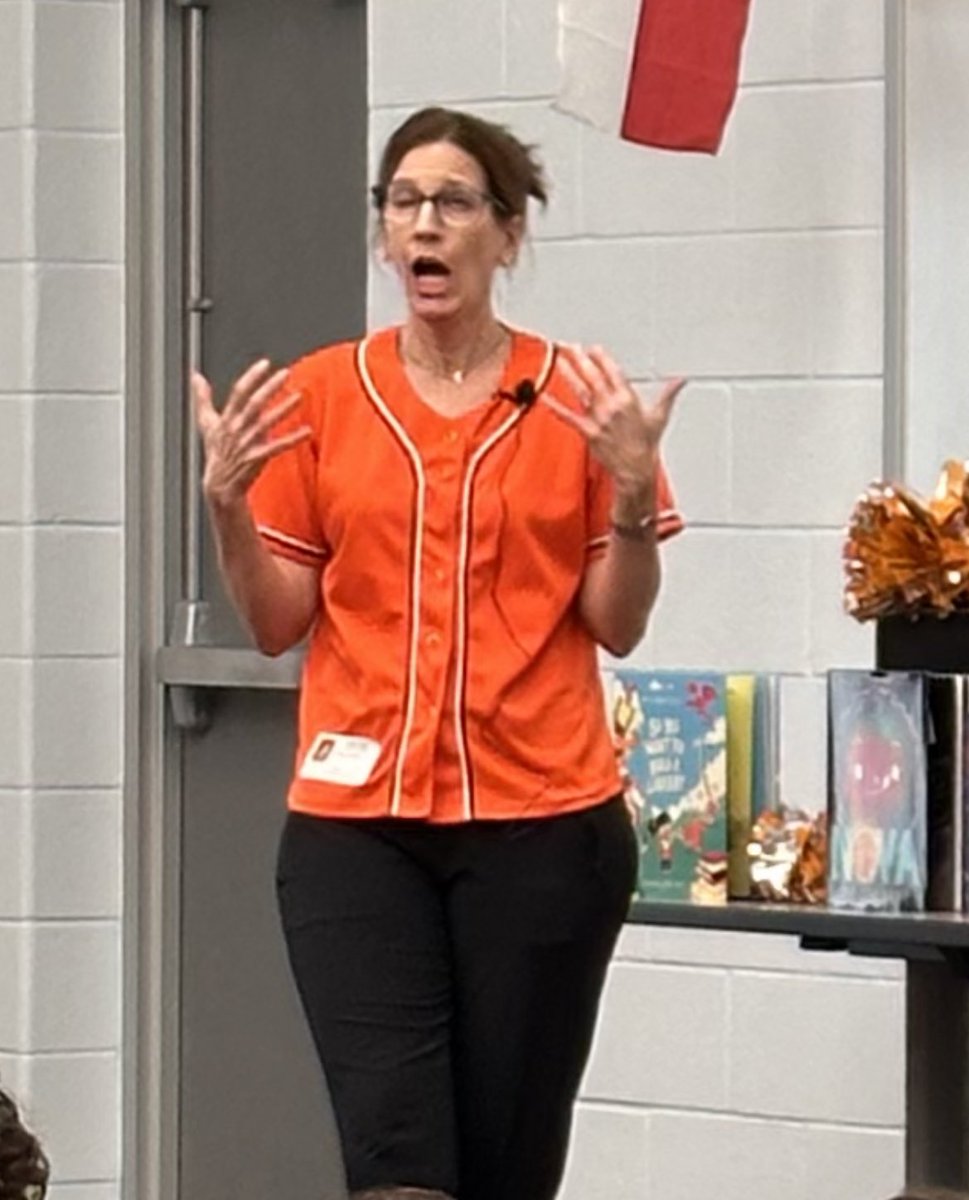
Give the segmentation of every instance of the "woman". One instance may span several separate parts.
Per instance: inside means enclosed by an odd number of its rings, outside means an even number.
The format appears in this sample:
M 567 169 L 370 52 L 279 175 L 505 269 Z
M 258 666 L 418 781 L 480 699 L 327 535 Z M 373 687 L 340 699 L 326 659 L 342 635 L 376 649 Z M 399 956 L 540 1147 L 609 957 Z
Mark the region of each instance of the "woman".
M 557 347 L 499 322 L 491 304 L 495 272 L 514 263 L 523 241 L 528 198 L 547 201 L 542 171 L 529 149 L 498 125 L 437 107 L 413 114 L 388 140 L 374 190 L 380 251 L 401 278 L 409 311 L 403 326 L 318 351 L 282 372 L 260 361 L 237 380 L 220 414 L 203 377 L 195 380 L 197 417 L 205 447 L 204 484 L 227 588 L 261 650 L 275 655 L 310 635 L 301 691 L 299 744 L 278 868 L 279 901 L 293 970 L 332 1095 L 352 1196 L 485 1200 L 552 1200 L 561 1178 L 575 1093 L 586 1061 L 605 971 L 635 880 L 636 844 L 622 801 L 597 669 L 596 644 L 623 655 L 641 638 L 661 580 L 657 542 L 680 527 L 659 459 L 659 444 L 682 380 L 665 385 L 654 405 L 643 405 L 604 350 Z
M 47 1160 L 36 1138 L 23 1124 L 16 1104 L 12 1097 L 0 1088 L 0 1200 L 41 1200 L 46 1195 L 49 1172 Z

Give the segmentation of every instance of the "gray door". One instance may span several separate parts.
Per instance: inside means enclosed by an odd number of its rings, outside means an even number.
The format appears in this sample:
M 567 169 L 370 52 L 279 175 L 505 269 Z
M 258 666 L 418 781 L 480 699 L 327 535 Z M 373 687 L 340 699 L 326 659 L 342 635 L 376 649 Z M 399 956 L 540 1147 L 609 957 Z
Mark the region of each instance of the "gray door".
M 169 732 L 178 779 L 169 794 L 180 807 L 179 881 L 178 1200 L 333 1200 L 343 1194 L 342 1169 L 325 1090 L 289 974 L 275 907 L 274 863 L 294 745 L 297 695 L 290 687 L 257 687 L 267 676 L 259 657 L 235 654 L 233 675 L 220 679 L 216 649 L 246 646 L 220 584 L 205 521 L 198 525 L 197 589 L 208 613 L 203 646 L 189 646 L 189 653 L 209 654 L 208 728 L 179 730 L 169 705 Z M 201 296 L 191 296 L 191 270 L 182 279 L 180 306 L 203 310 L 198 341 L 202 366 L 222 395 L 228 382 L 258 355 L 283 363 L 321 344 L 362 333 L 365 312 L 366 234 L 366 16 L 364 0 L 212 0 L 202 13 L 201 68 L 196 74 L 201 96 Z M 190 496 L 180 420 L 172 411 L 169 478 L 182 478 L 182 494 Z M 169 563 L 184 561 L 186 505 L 171 523 Z M 200 13 L 177 13 L 173 53 L 189 46 Z M 170 351 L 184 358 L 190 342 L 183 323 Z M 189 188 L 172 188 L 172 206 L 184 215 Z M 177 587 L 171 596 L 171 629 L 176 628 Z

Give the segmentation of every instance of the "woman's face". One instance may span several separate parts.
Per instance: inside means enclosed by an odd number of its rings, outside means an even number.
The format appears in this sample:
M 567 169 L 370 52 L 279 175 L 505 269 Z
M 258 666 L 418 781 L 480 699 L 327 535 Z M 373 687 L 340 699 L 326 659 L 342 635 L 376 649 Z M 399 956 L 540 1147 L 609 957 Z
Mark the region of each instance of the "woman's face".
M 384 252 L 400 276 L 411 313 L 427 321 L 439 321 L 476 313 L 489 306 L 495 269 L 514 262 L 522 234 L 523 220 L 518 217 L 498 221 L 493 206 L 484 199 L 488 187 L 485 173 L 475 158 L 450 142 L 437 142 L 417 147 L 404 156 L 391 179 L 384 209 L 381 235 Z M 437 196 L 437 205 L 423 202 L 420 196 Z

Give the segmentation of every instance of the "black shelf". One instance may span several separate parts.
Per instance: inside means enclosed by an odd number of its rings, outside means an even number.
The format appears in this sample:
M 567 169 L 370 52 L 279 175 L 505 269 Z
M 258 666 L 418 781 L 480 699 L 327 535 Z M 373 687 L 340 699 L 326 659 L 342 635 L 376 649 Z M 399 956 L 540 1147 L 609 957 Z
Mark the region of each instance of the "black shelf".
M 961 951 L 969 954 L 969 915 L 958 913 L 889 914 L 839 911 L 823 907 L 735 901 L 721 906 L 637 901 L 632 904 L 628 921 L 633 924 L 752 933 L 786 934 L 799 937 L 806 949 L 846 949 L 853 952 L 888 957 L 910 958 L 934 951 L 944 954 Z

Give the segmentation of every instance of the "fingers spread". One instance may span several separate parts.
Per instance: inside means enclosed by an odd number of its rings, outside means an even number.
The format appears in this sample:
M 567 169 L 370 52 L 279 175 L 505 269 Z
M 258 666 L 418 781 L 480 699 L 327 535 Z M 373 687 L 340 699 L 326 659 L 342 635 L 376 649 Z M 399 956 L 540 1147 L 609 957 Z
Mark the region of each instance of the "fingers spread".
M 629 384 L 624 374 L 613 357 L 600 346 L 594 346 L 589 349 L 588 354 L 589 359 L 593 362 L 607 382 L 612 390 L 617 391 L 628 389 Z
M 312 437 L 312 431 L 310 427 L 304 425 L 289 433 L 261 444 L 252 448 L 247 455 L 248 462 L 252 464 L 263 462 L 275 457 Z
M 592 393 L 587 383 L 579 374 L 568 358 L 562 356 L 560 363 L 562 372 L 580 404 L 586 410 L 590 410 L 592 406 Z
M 539 401 L 563 421 L 589 438 L 593 437 L 598 433 L 599 429 L 598 423 L 585 413 L 577 413 L 543 391 L 538 397 Z
M 248 432 L 247 440 L 256 441 L 261 440 L 272 429 L 296 409 L 301 403 L 303 398 L 302 393 L 296 392 L 291 395 L 274 407 L 260 413 Z
M 227 418 L 233 418 L 239 415 L 246 407 L 253 394 L 265 381 L 271 370 L 271 363 L 269 359 L 262 358 L 250 366 L 243 374 L 238 377 L 232 386 L 227 402 L 223 411 L 223 416 Z
M 219 419 L 213 403 L 211 386 L 206 378 L 199 371 L 193 371 L 191 377 L 191 389 L 197 425 L 200 431 L 204 433 Z

